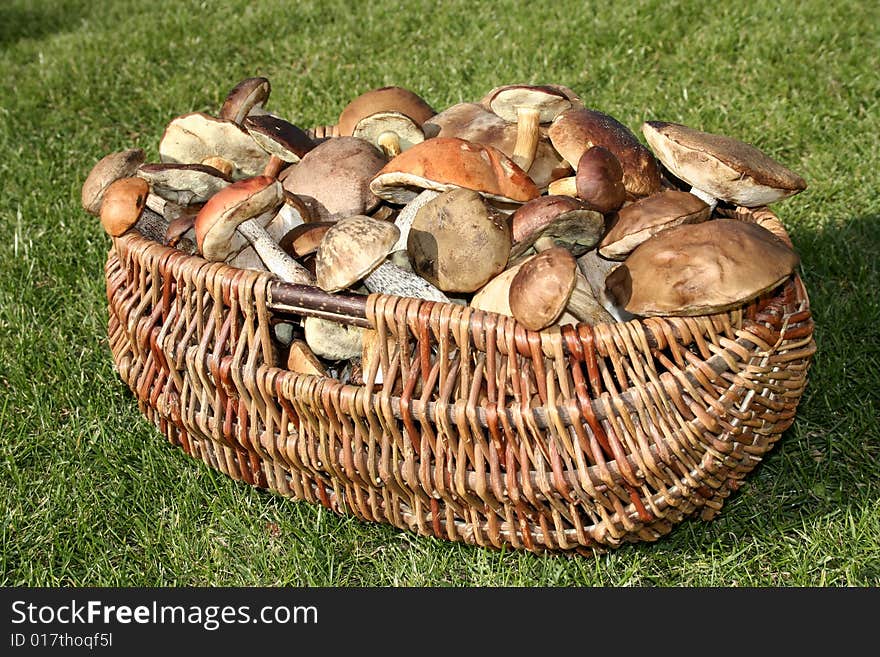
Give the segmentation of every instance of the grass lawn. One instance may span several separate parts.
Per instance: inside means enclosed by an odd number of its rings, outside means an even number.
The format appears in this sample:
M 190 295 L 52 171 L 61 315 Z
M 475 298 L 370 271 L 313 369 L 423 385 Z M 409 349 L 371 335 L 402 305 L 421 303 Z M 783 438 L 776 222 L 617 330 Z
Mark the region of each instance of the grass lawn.
M 405 2 L 342 3 L 324 2 L 5 0 L 0 5 L 0 544 L 0 584 L 65 586 L 302 585 L 341 586 L 875 586 L 880 584 L 880 170 L 880 4 L 869 2 L 698 2 L 646 0 L 631 3 Z M 808 190 L 775 206 L 802 258 L 802 271 L 815 315 L 818 348 L 795 424 L 712 522 L 686 521 L 658 543 L 630 546 L 593 558 L 494 551 L 426 538 L 349 518 L 238 483 L 171 447 L 139 413 L 134 398 L 113 371 L 107 340 L 103 266 L 110 243 L 96 220 L 80 208 L 80 187 L 91 166 L 107 152 L 139 146 L 153 162 L 166 122 L 190 110 L 214 113 L 233 84 L 255 74 L 272 81 L 270 108 L 301 126 L 333 123 L 345 102 L 366 89 L 395 84 L 415 90 L 437 108 L 480 97 L 492 87 L 509 82 L 554 82 L 574 88 L 589 106 L 610 113 L 638 133 L 644 119 L 675 121 L 753 143 L 807 179 Z

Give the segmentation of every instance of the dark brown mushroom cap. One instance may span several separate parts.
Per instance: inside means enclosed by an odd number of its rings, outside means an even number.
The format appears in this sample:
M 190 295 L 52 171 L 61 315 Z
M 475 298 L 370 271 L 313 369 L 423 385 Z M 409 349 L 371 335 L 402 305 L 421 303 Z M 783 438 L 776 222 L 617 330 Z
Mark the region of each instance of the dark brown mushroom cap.
M 218 113 L 218 118 L 230 120 L 238 124 L 242 122 L 254 108 L 262 108 L 268 100 L 271 90 L 271 83 L 264 77 L 250 77 L 242 80 L 229 92 Z
M 367 276 L 386 259 L 399 235 L 399 230 L 393 223 L 377 219 L 364 215 L 355 215 L 337 221 L 324 235 L 316 253 L 316 268 L 315 273 L 317 285 L 325 291 L 334 292 L 347 288 Z
M 617 157 L 609 150 L 601 146 L 594 146 L 585 150 L 578 162 L 575 177 L 576 190 L 578 198 L 582 199 L 592 209 L 602 214 L 608 214 L 619 210 L 626 200 L 626 191 L 623 181 L 624 172 Z
M 309 207 L 316 219 L 332 221 L 352 215 L 369 213 L 380 203 L 380 199 L 371 191 L 371 181 L 387 162 L 380 149 L 363 139 L 346 136 L 333 138 L 319 144 L 303 156 L 299 163 L 289 168 L 289 173 L 283 178 L 283 188 L 301 198 Z
M 455 188 L 443 192 L 423 205 L 416 213 L 409 231 L 407 249 L 413 269 L 417 274 L 444 292 L 474 292 L 503 270 L 509 258 L 511 243 L 509 218 L 494 208 L 476 191 L 464 188 Z
M 100 214 L 100 206 L 106 189 L 117 179 L 134 176 L 137 169 L 145 160 L 145 152 L 140 148 L 132 148 L 121 151 L 110 153 L 101 158 L 92 168 L 84 181 L 81 191 L 81 197 L 82 207 L 88 212 L 96 216 Z
M 657 157 L 674 176 L 716 198 L 745 207 L 759 207 L 794 195 L 807 188 L 804 179 L 752 145 L 726 136 L 702 132 L 680 124 L 649 120 L 643 124 L 642 131 Z
M 522 264 L 511 283 L 509 291 L 509 305 L 514 318 L 530 330 L 540 330 L 553 324 L 563 313 L 577 281 L 577 262 L 568 250 L 561 247 L 554 247 L 541 252 Z
M 606 278 L 606 289 L 618 306 L 637 316 L 692 316 L 719 313 L 733 309 L 778 286 L 793 274 L 800 261 L 795 251 L 766 229 L 756 224 L 733 219 L 715 219 L 692 225 L 682 225 L 664 230 L 643 242 Z
M 106 233 L 112 236 L 120 236 L 133 227 L 144 212 L 149 192 L 149 184 L 141 178 L 133 177 L 118 178 L 109 185 L 104 193 L 100 209 L 100 221 Z
M 594 146 L 601 146 L 607 149 L 617 157 L 624 171 L 623 181 L 627 192 L 635 197 L 646 196 L 658 191 L 661 187 L 660 169 L 654 156 L 648 148 L 642 144 L 631 130 L 610 115 L 598 111 L 585 108 L 574 108 L 559 115 L 548 128 L 548 136 L 559 153 L 575 168 L 584 152 Z
M 201 164 L 153 163 L 145 163 L 138 168 L 135 175 L 146 180 L 149 184 L 152 192 L 166 200 L 183 205 L 205 202 L 218 191 L 232 182 L 231 178 L 213 167 Z
M 493 146 L 510 158 L 514 154 L 517 138 L 517 125 L 506 121 L 478 103 L 462 102 L 453 105 L 438 113 L 423 125 L 426 134 L 435 137 L 454 137 L 481 144 Z M 535 157 L 527 173 L 539 189 L 544 189 L 553 181 L 570 175 L 572 171 L 571 167 L 554 148 L 544 133 L 538 141 Z
M 516 122 L 518 109 L 525 108 L 537 111 L 540 123 L 549 123 L 560 114 L 572 107 L 572 102 L 560 89 L 547 85 L 510 84 L 496 87 L 488 92 L 479 103 L 508 122 Z
M 285 162 L 296 163 L 317 145 L 302 129 L 286 120 L 270 114 L 247 116 L 242 122 L 243 126 L 257 143 L 268 153 L 275 156 Z
M 530 177 L 506 155 L 494 147 L 461 139 L 434 137 L 416 145 L 390 160 L 376 175 L 370 184 L 370 188 L 375 195 L 392 202 L 404 204 L 415 198 L 423 189 L 432 189 L 440 192 L 459 187 L 471 189 L 489 198 L 505 202 L 521 203 L 538 196 L 540 192 Z
M 511 216 L 512 240 L 511 257 L 517 257 L 528 250 L 541 238 L 549 238 L 558 246 L 566 248 L 577 257 L 591 248 L 600 240 L 605 229 L 605 219 L 601 214 L 588 208 L 584 202 L 574 197 L 559 195 L 543 195 L 529 201 L 518 208 Z
M 281 184 L 270 176 L 255 176 L 232 183 L 218 192 L 207 201 L 199 212 L 194 222 L 196 241 L 199 251 L 205 259 L 213 261 L 224 261 L 232 254 L 240 250 L 249 243 L 237 233 L 236 228 L 244 221 L 258 218 L 263 223 L 271 222 L 283 202 Z
M 711 214 L 711 207 L 695 195 L 677 190 L 664 190 L 650 196 L 639 199 L 624 207 L 617 213 L 612 225 L 599 244 L 599 252 L 604 258 L 622 260 L 642 242 L 663 230 L 682 224 L 692 224 L 708 220 Z
M 242 126 L 230 120 L 216 118 L 201 112 L 194 112 L 176 117 L 167 125 L 159 144 L 159 158 L 161 162 L 188 164 L 200 164 L 213 157 L 219 157 L 233 164 L 233 169 L 230 175 L 233 180 L 237 180 L 258 175 L 263 171 L 270 157 L 254 140 Z
M 353 136 L 356 127 L 361 120 L 373 114 L 384 112 L 394 112 L 402 114 L 410 118 L 419 126 L 433 116 L 436 112 L 423 98 L 411 90 L 397 86 L 387 86 L 364 92 L 349 102 L 340 113 L 337 124 L 338 136 Z

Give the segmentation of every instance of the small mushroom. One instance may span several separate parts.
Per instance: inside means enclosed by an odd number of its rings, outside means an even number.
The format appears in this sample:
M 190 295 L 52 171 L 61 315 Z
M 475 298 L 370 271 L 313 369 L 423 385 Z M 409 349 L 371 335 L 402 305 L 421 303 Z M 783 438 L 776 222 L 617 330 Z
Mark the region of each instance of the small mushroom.
M 287 369 L 292 372 L 301 374 L 319 376 L 327 376 L 327 370 L 305 340 L 294 339 L 290 342 L 287 363 Z
M 207 164 L 225 173 L 235 180 L 256 176 L 262 173 L 269 161 L 269 154 L 261 148 L 241 125 L 230 120 L 216 118 L 202 112 L 194 112 L 176 117 L 167 125 L 159 144 L 159 158 L 161 162 L 185 164 Z
M 601 146 L 594 146 L 585 150 L 578 161 L 575 175 L 570 177 L 557 180 L 550 184 L 547 192 L 554 194 L 576 196 L 587 203 L 588 207 L 604 215 L 612 213 L 621 208 L 626 200 L 626 189 L 623 183 L 623 170 L 617 157 L 609 150 Z
M 99 215 L 102 226 L 108 235 L 118 237 L 133 229 L 149 239 L 163 243 L 168 224 L 164 217 L 154 212 L 146 207 L 149 190 L 149 184 L 141 178 L 135 177 L 118 178 L 108 186 L 103 195 Z
M 314 280 L 307 270 L 283 251 L 267 232 L 264 226 L 274 219 L 283 202 L 282 185 L 273 178 L 266 176 L 256 176 L 230 184 L 213 196 L 198 213 L 194 225 L 199 251 L 205 259 L 213 261 L 226 261 L 250 243 L 268 270 L 286 282 L 313 285 Z
M 509 291 L 512 281 L 524 262 L 535 256 L 530 256 L 524 260 L 510 266 L 492 278 L 481 288 L 474 293 L 468 305 L 476 309 L 513 317 L 513 313 L 510 308 L 509 297 Z
M 691 192 L 699 196 L 712 207 L 720 200 L 746 207 L 757 207 L 770 204 L 801 192 L 807 187 L 804 179 L 750 144 L 726 136 L 702 132 L 680 124 L 657 121 L 647 121 L 642 126 L 642 132 L 657 157 L 669 172 L 692 187 Z
M 271 90 L 271 83 L 264 77 L 250 77 L 242 80 L 228 93 L 218 113 L 218 118 L 229 120 L 241 125 L 247 116 L 261 114 L 265 112 L 263 108 L 269 97 Z
M 82 207 L 89 213 L 96 216 L 100 215 L 100 209 L 103 196 L 108 187 L 116 180 L 134 176 L 138 168 L 145 160 L 145 152 L 139 148 L 130 148 L 122 151 L 110 153 L 101 158 L 92 168 L 84 181 L 81 191 L 81 199 Z
M 524 255 L 556 246 L 561 246 L 567 249 L 576 257 L 596 245 L 605 231 L 605 219 L 601 214 L 591 209 L 581 200 L 570 196 L 552 195 L 545 195 L 536 198 L 522 205 L 511 215 L 512 243 L 510 254 L 511 260 L 516 260 Z
M 315 142 L 302 129 L 283 119 L 270 114 L 247 116 L 241 123 L 257 144 L 271 156 L 261 175 L 277 177 L 280 171 L 285 165 L 299 162 L 303 156 L 316 146 Z
M 215 168 L 201 164 L 146 163 L 137 168 L 135 175 L 147 181 L 152 192 L 166 200 L 181 206 L 204 203 L 218 191 L 232 182 L 231 178 Z
M 329 360 L 342 361 L 360 357 L 362 351 L 364 328 L 357 326 L 345 324 L 314 316 L 307 316 L 303 322 L 304 336 L 307 344 L 315 355 Z
M 280 247 L 297 260 L 316 253 L 324 236 L 331 227 L 335 225 L 335 222 L 312 222 L 300 224 L 290 229 L 278 242 Z
M 409 202 L 425 189 L 444 191 L 459 187 L 471 189 L 490 199 L 506 203 L 522 203 L 538 196 L 540 192 L 528 175 L 508 157 L 494 147 L 456 138 L 434 137 L 414 146 L 392 159 L 375 175 L 370 183 L 370 188 L 376 196 L 395 203 L 404 204 Z
M 731 310 L 775 288 L 792 275 L 799 263 L 796 252 L 767 229 L 753 223 L 723 218 L 690 225 L 683 225 L 663 230 L 640 244 L 606 279 L 606 288 L 617 306 L 636 316 L 691 316 L 712 314 Z
M 494 208 L 477 192 L 467 188 L 455 188 L 441 193 L 418 210 L 409 231 L 407 248 L 414 271 L 440 289 L 449 293 L 474 292 L 505 268 L 511 250 L 511 230 L 508 217 Z
M 316 280 L 319 287 L 328 292 L 335 292 L 348 288 L 358 281 L 362 281 L 370 292 L 446 302 L 450 301 L 440 290 L 421 277 L 397 266 L 387 259 L 400 233 L 395 224 L 363 215 L 355 215 L 336 222 L 325 234 L 316 253 Z
M 573 103 L 558 89 L 550 86 L 516 84 L 497 87 L 490 91 L 480 103 L 508 122 L 515 122 L 517 126 L 517 139 L 515 148 L 511 159 L 526 172 L 531 167 L 539 139 L 539 126 L 543 123 L 549 123 L 564 111 L 571 109 Z
M 380 204 L 380 199 L 371 191 L 370 184 L 374 176 L 387 162 L 380 150 L 364 139 L 340 136 L 322 142 L 305 154 L 297 165 L 286 169 L 289 173 L 283 178 L 283 189 L 299 197 L 307 206 L 315 219 L 323 221 L 335 221 L 352 215 L 367 214 Z
M 669 189 L 658 192 L 650 196 L 639 199 L 619 210 L 613 223 L 599 244 L 598 249 L 600 255 L 607 259 L 622 260 L 641 243 L 663 230 L 682 224 L 692 224 L 708 220 L 711 214 L 711 207 L 698 197 L 687 192 Z
M 586 150 L 594 146 L 601 146 L 609 150 L 618 160 L 623 170 L 623 184 L 629 195 L 636 197 L 647 196 L 661 189 L 660 169 L 652 152 L 640 142 L 632 131 L 610 115 L 598 111 L 585 108 L 575 108 L 562 113 L 556 117 L 548 129 L 548 135 L 555 148 L 576 170 L 581 157 Z
M 541 252 L 522 264 L 512 279 L 509 290 L 509 305 L 514 318 L 528 329 L 541 330 L 555 323 L 567 311 L 579 321 L 591 324 L 614 321 L 612 317 L 595 298 L 585 280 L 579 274 L 576 260 L 566 248 L 554 247 Z

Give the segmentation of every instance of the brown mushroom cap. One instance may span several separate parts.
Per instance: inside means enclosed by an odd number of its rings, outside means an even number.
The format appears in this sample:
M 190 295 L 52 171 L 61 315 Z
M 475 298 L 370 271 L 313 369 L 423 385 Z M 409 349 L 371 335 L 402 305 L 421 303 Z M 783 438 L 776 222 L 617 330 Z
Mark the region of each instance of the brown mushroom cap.
M 159 158 L 161 162 L 188 164 L 201 164 L 210 158 L 220 157 L 232 164 L 233 168 L 230 176 L 235 180 L 258 175 L 263 171 L 270 157 L 254 140 L 242 126 L 230 120 L 216 118 L 201 112 L 194 112 L 176 117 L 167 125 L 159 144 Z
M 281 184 L 271 177 L 265 176 L 256 176 L 232 183 L 218 192 L 207 201 L 196 217 L 194 224 L 196 242 L 200 252 L 205 259 L 213 261 L 224 261 L 249 243 L 236 230 L 239 224 L 252 218 L 257 218 L 265 224 L 274 219 L 277 210 L 283 202 Z
M 145 152 L 139 148 L 133 148 L 108 154 L 101 158 L 92 168 L 84 181 L 81 191 L 81 197 L 82 207 L 88 212 L 96 216 L 100 214 L 100 208 L 104 193 L 113 182 L 119 179 L 134 176 L 137 169 L 145 160 Z
M 229 120 L 239 124 L 256 108 L 262 108 L 268 100 L 271 90 L 271 85 L 268 79 L 261 77 L 249 77 L 240 81 L 228 94 L 218 113 L 218 118 Z
M 187 205 L 205 202 L 218 191 L 232 182 L 231 178 L 215 168 L 201 164 L 145 163 L 138 168 L 135 175 L 147 181 L 153 193 L 170 202 L 182 205 Z
M 604 258 L 622 260 L 641 243 L 662 230 L 682 224 L 692 224 L 708 220 L 711 214 L 711 207 L 698 197 L 690 193 L 677 190 L 664 190 L 650 196 L 639 199 L 621 209 L 617 214 L 614 222 L 599 244 L 599 252 Z
M 367 276 L 386 259 L 399 235 L 399 230 L 393 223 L 377 219 L 364 215 L 356 215 L 339 220 L 325 234 L 316 253 L 316 268 L 315 273 L 317 285 L 325 291 L 334 292 L 347 288 Z
M 302 157 L 316 146 L 315 142 L 302 129 L 286 120 L 269 114 L 249 116 L 242 121 L 242 125 L 261 148 L 271 155 L 275 156 L 284 162 L 292 163 L 299 162 Z
M 661 189 L 660 169 L 654 156 L 648 148 L 641 143 L 632 131 L 614 118 L 605 113 L 585 108 L 574 108 L 559 115 L 548 128 L 548 136 L 559 153 L 575 168 L 584 152 L 594 146 L 601 146 L 607 149 L 617 157 L 624 172 L 623 181 L 627 192 L 636 197 L 649 195 Z
M 719 199 L 745 207 L 759 207 L 794 195 L 807 188 L 804 179 L 768 156 L 753 145 L 725 136 L 698 131 L 680 124 L 649 120 L 643 124 L 642 131 L 657 157 L 672 174 L 690 185 Z
M 577 281 L 577 262 L 569 251 L 561 247 L 555 247 L 541 252 L 522 264 L 511 283 L 509 293 L 509 305 L 514 318 L 527 328 L 533 330 L 540 330 L 553 324 L 563 313 Z
M 332 138 L 317 145 L 304 156 L 297 165 L 288 168 L 289 173 L 283 178 L 283 188 L 301 198 L 317 220 L 332 221 L 352 215 L 368 213 L 380 203 L 380 199 L 371 191 L 371 180 L 386 163 L 386 159 L 378 148 L 363 139 L 346 136 Z
M 578 162 L 575 176 L 576 192 L 578 197 L 587 203 L 590 208 L 602 214 L 608 214 L 619 210 L 626 200 L 626 191 L 623 181 L 624 172 L 617 157 L 609 150 L 601 146 L 594 146 L 585 150 Z
M 132 228 L 144 212 L 149 191 L 149 184 L 143 179 L 136 177 L 127 177 L 118 179 L 111 183 L 104 193 L 100 209 L 100 221 L 106 233 L 114 237 L 123 235 L 127 231 Z
M 681 225 L 660 232 L 639 245 L 606 279 L 606 288 L 616 304 L 632 314 L 640 316 L 693 316 L 723 312 L 737 307 L 776 287 L 792 275 L 799 263 L 798 255 L 781 240 L 760 225 L 727 218 L 711 220 L 692 225 Z
M 601 214 L 588 208 L 582 200 L 573 197 L 558 195 L 544 195 L 531 200 L 519 207 L 511 216 L 512 238 L 511 257 L 516 257 L 526 252 L 539 240 L 566 248 L 577 257 L 591 248 L 600 240 L 605 229 L 605 219 Z
M 371 90 L 363 93 L 348 103 L 341 112 L 338 119 L 337 126 L 339 136 L 353 136 L 356 127 L 362 119 L 376 113 L 385 112 L 394 112 L 402 114 L 410 118 L 419 126 L 433 116 L 436 112 L 426 101 L 417 94 L 405 88 L 397 86 L 389 86 Z
M 486 284 L 488 280 L 502 271 L 507 264 L 511 243 L 511 232 L 508 218 L 487 203 L 481 195 L 470 189 L 456 188 L 441 193 L 423 205 L 416 213 L 408 234 L 407 249 L 414 272 L 444 292 L 472 292 Z
M 505 202 L 521 203 L 538 196 L 540 192 L 529 176 L 509 158 L 496 148 L 456 138 L 434 137 L 416 145 L 390 160 L 376 175 L 370 184 L 370 188 L 375 195 L 392 202 L 404 204 L 413 199 L 424 189 L 444 191 L 459 187 L 471 189 L 489 198 Z
M 509 301 L 509 292 L 511 284 L 518 271 L 526 261 L 535 256 L 531 256 L 525 260 L 510 266 L 492 278 L 481 288 L 475 292 L 471 298 L 469 306 L 476 309 L 513 317 Z

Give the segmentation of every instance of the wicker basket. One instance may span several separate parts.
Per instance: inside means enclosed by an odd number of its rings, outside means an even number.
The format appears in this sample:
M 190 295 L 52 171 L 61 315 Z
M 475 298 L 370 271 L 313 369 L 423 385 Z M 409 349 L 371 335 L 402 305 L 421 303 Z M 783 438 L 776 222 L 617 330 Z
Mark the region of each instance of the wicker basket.
M 792 425 L 815 347 L 808 296 L 797 274 L 764 298 L 729 313 L 689 318 L 658 318 L 595 326 L 581 325 L 531 332 L 509 318 L 461 306 L 383 295 L 326 294 L 316 288 L 286 284 L 266 273 L 241 270 L 167 248 L 132 232 L 114 239 L 105 268 L 109 315 L 109 343 L 119 375 L 135 394 L 141 412 L 177 447 L 235 479 L 342 513 L 440 538 L 483 546 L 593 554 L 628 543 L 658 540 L 686 518 L 712 519 L 730 494 Z M 280 365 L 271 322 L 312 315 L 375 329 L 384 381 L 374 385 L 375 367 L 365 374 L 366 385 L 345 384 L 335 378 L 294 374 Z M 732 216 L 761 224 L 789 239 L 772 211 L 736 209 Z

